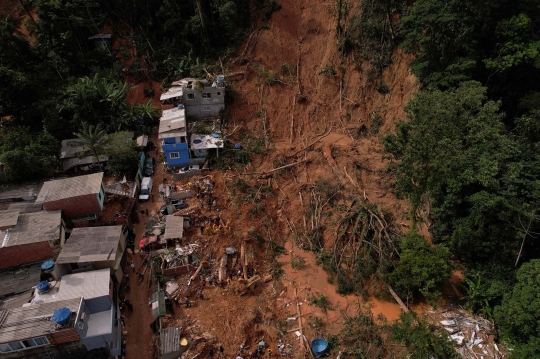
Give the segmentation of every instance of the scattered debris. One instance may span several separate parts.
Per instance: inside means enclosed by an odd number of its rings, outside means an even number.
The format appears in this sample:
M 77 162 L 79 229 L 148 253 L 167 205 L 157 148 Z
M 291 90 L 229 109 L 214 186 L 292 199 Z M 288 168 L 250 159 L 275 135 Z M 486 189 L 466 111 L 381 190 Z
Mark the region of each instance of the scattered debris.
M 494 324 L 488 320 L 471 314 L 460 308 L 446 308 L 448 309 L 431 310 L 425 312 L 430 323 L 443 328 L 449 335 L 452 340 L 460 347 L 458 351 L 462 358 L 469 359 L 477 359 L 481 358 L 488 359 L 501 359 L 506 356 L 494 341 Z

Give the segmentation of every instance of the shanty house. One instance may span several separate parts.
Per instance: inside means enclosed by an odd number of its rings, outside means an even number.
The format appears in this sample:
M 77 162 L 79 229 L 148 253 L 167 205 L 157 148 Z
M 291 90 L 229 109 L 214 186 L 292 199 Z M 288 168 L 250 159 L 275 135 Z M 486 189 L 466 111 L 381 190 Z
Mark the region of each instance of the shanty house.
M 85 148 L 79 139 L 66 139 L 61 142 L 61 153 L 60 158 L 64 171 L 67 171 L 71 169 L 75 169 L 83 171 L 88 171 L 97 163 L 101 164 L 108 161 L 108 156 L 104 155 L 100 155 L 97 160 L 93 154 L 79 156 L 85 152 Z
M 61 211 L 42 211 L 30 213 L 21 213 L 17 210 L 5 210 L 0 212 L 0 269 L 8 268 L 23 264 L 51 258 L 55 249 L 59 249 L 64 243 L 65 239 L 65 225 L 61 217 Z
M 163 235 L 163 240 L 168 240 L 181 239 L 183 236 L 184 226 L 189 227 L 189 220 L 183 216 L 167 215 L 165 218 L 165 231 Z
M 57 210 L 62 210 L 67 217 L 74 218 L 100 214 L 104 206 L 105 192 L 103 184 L 103 172 L 93 174 L 49 181 L 44 183 L 35 202 L 43 204 L 43 208 L 48 211 Z
M 34 201 L 37 197 L 39 190 L 40 184 L 26 184 L 28 185 L 16 186 L 8 186 L 0 188 L 0 203 L 11 202 L 30 201 Z
M 167 328 L 161 330 L 160 335 L 160 353 L 162 359 L 175 359 L 181 356 L 182 353 L 188 349 L 188 342 L 186 338 L 181 338 L 180 333 L 180 327 L 175 326 Z
M 119 283 L 122 281 L 123 274 L 122 265 L 125 261 L 124 253 L 126 246 L 126 240 L 128 233 L 127 227 L 120 225 L 114 226 L 106 226 L 92 227 L 74 228 L 69 239 L 64 246 L 56 261 L 56 265 L 69 267 L 73 273 L 102 269 L 110 269 L 110 275 L 115 276 Z
M 169 110 L 163 111 L 162 116 L 160 120 L 158 132 L 158 138 L 162 141 L 161 143 L 162 149 L 166 156 L 167 166 L 170 167 L 178 167 L 190 165 L 190 159 L 187 138 L 185 110 L 180 108 L 174 108 Z

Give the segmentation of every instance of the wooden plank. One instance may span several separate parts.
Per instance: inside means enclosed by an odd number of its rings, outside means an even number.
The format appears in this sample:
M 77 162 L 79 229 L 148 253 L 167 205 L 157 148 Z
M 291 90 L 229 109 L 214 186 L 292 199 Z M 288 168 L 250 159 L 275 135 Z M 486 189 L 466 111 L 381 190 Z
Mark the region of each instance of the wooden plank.
M 392 286 L 388 286 L 388 288 L 390 292 L 396 301 L 405 313 L 409 312 L 409 310 L 405 304 L 402 301 L 397 294 L 391 287 Z

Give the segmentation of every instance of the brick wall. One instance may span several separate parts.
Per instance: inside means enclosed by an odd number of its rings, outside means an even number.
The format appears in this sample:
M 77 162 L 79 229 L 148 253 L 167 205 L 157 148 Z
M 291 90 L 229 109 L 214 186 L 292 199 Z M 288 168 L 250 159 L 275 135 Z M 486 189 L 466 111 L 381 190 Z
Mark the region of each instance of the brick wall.
M 49 334 L 46 335 L 50 343 L 54 345 L 57 344 L 73 342 L 78 341 L 80 340 L 80 336 L 75 328 L 69 328 L 71 329 L 66 329 L 57 331 L 53 331 Z
M 49 202 L 44 203 L 44 209 L 49 211 L 56 210 L 62 210 L 67 217 L 72 218 L 80 217 L 91 214 L 100 213 L 101 209 L 97 198 L 97 194 L 90 194 L 88 195 L 80 196 Z
M 53 250 L 47 241 L 39 242 L 0 248 L 0 269 L 4 269 L 27 263 L 53 258 Z

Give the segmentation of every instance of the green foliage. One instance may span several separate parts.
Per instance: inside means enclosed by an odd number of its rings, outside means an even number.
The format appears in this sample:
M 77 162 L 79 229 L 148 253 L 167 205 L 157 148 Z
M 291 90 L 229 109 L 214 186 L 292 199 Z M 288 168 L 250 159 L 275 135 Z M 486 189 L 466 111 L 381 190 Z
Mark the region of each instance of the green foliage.
M 375 86 L 375 88 L 379 93 L 383 94 L 387 94 L 389 91 L 388 87 L 383 83 L 381 82 Z
M 271 86 L 276 83 L 277 83 L 279 79 L 277 75 L 273 72 L 272 71 L 267 69 L 263 66 L 262 65 L 254 64 L 253 67 L 257 74 L 257 77 L 262 80 L 265 84 Z
M 87 123 L 92 126 L 99 125 L 111 132 L 121 129 L 126 129 L 130 128 L 134 125 L 132 108 L 127 104 L 126 99 L 127 94 L 130 88 L 127 84 L 120 81 L 109 78 L 101 78 L 96 74 L 93 78 L 85 77 L 72 84 L 67 88 L 65 97 L 63 101 L 59 106 L 59 111 L 71 126 L 74 133 L 81 122 Z M 139 112 L 144 112 L 144 109 L 138 109 Z
M 129 139 L 129 136 L 127 132 L 118 132 L 107 136 L 107 143 L 105 147 L 105 153 L 109 158 L 107 165 L 107 170 L 111 173 L 117 175 L 122 175 L 134 173 L 138 167 L 139 160 L 136 142 Z
M 402 356 L 412 359 L 439 358 L 437 359 L 456 359 L 460 357 L 455 350 L 453 341 L 449 340 L 447 334 L 443 331 L 426 322 L 425 320 L 419 317 L 414 312 L 410 312 L 401 315 L 400 320 L 392 325 L 391 332 L 394 340 L 404 344 L 407 350 L 407 354 Z
M 406 7 L 406 2 L 402 0 L 382 0 L 380 1 L 363 1 L 357 11 L 350 11 L 354 14 L 346 24 L 346 26 L 340 33 L 338 30 L 339 42 L 339 48 L 344 54 L 353 53 L 357 57 L 362 58 L 368 61 L 370 65 L 369 75 L 373 77 L 377 77 L 381 75 L 382 69 L 391 63 L 391 56 L 394 49 L 399 43 L 401 38 L 400 33 L 400 16 L 404 11 Z M 343 17 L 348 17 L 346 12 Z
M 501 302 L 503 294 L 511 290 L 512 285 L 515 280 L 515 273 L 500 263 L 489 263 L 467 268 L 465 273 L 464 283 L 460 285 L 460 290 L 464 296 L 462 299 L 464 300 L 463 307 L 473 313 L 481 315 L 487 318 L 493 318 L 493 308 Z
M 24 127 L 16 128 L 6 128 L 0 128 L 0 161 L 4 166 L 5 175 L 8 180 L 15 181 L 21 181 L 35 179 L 51 174 L 59 162 L 60 149 L 57 141 L 47 132 L 33 132 L 28 128 Z
M 495 308 L 495 317 L 504 338 L 517 347 L 517 352 L 511 355 L 512 358 L 528 358 L 537 356 L 526 356 L 533 353 L 537 354 L 540 353 L 540 298 L 538 294 L 540 291 L 540 259 L 535 259 L 527 263 L 522 265 L 516 275 L 517 281 L 511 293 L 505 294 L 501 305 Z
M 276 242 L 272 240 L 270 240 L 269 243 L 269 247 L 274 256 L 277 256 L 285 253 L 285 248 Z
M 376 324 L 370 311 L 359 311 L 357 315 L 353 317 L 346 317 L 338 336 L 340 347 L 347 348 L 342 358 L 359 358 L 382 359 L 387 358 L 391 350 L 387 343 L 388 334 L 386 328 Z
M 105 154 L 105 147 L 108 142 L 107 134 L 100 124 L 96 126 L 87 124 L 86 122 L 83 122 L 83 127 L 81 132 L 75 133 L 77 141 L 70 142 L 77 146 L 83 146 L 83 151 L 77 155 L 81 157 L 92 155 L 95 163 L 99 162 L 99 157 Z
M 534 31 L 531 19 L 525 14 L 521 13 L 508 19 L 502 20 L 498 25 L 495 34 L 499 41 L 497 45 L 497 57 L 493 59 L 485 59 L 484 62 L 488 69 L 503 71 L 519 65 L 532 63 L 540 54 L 540 40 L 538 36 L 534 36 Z
M 332 64 L 328 64 L 319 70 L 318 74 L 320 75 L 333 76 L 337 75 L 337 73 L 333 65 Z
M 311 295 L 308 297 L 308 301 L 310 304 L 315 306 L 321 309 L 325 312 L 328 310 L 332 310 L 332 305 L 328 298 L 324 295 L 320 293 L 316 295 Z
M 389 278 L 396 291 L 403 297 L 411 297 L 417 294 L 421 294 L 429 300 L 432 300 L 440 296 L 443 282 L 451 277 L 451 267 L 449 261 L 449 253 L 447 249 L 441 246 L 432 246 L 420 235 L 411 231 L 400 243 L 401 253 L 401 257 L 397 267 L 393 273 L 391 273 Z
M 527 216 L 529 203 L 540 198 L 540 186 L 532 179 L 538 170 L 525 162 L 537 161 L 536 154 L 531 153 L 525 142 L 517 141 L 506 133 L 498 103 L 487 100 L 486 89 L 473 82 L 468 82 L 453 90 L 445 91 L 421 92 L 406 107 L 409 122 L 397 124 L 397 134 L 388 136 L 385 140 L 385 149 L 402 162 L 396 165 L 397 193 L 407 196 L 412 203 L 414 213 L 427 196 L 431 201 L 434 223 L 431 229 L 436 242 L 446 244 L 460 258 L 469 261 L 476 259 L 491 260 L 495 258 L 504 262 L 515 255 L 519 246 L 518 233 L 509 223 L 518 225 L 519 219 Z M 536 133 L 537 129 L 529 127 L 528 132 Z M 523 123 L 532 124 L 524 119 Z
M 306 263 L 304 258 L 299 256 L 295 256 L 291 259 L 290 263 L 292 268 L 295 269 L 305 269 L 306 267 Z
M 279 279 L 283 277 L 285 273 L 285 272 L 283 269 L 283 268 L 276 264 L 270 271 L 270 272 L 275 278 Z

